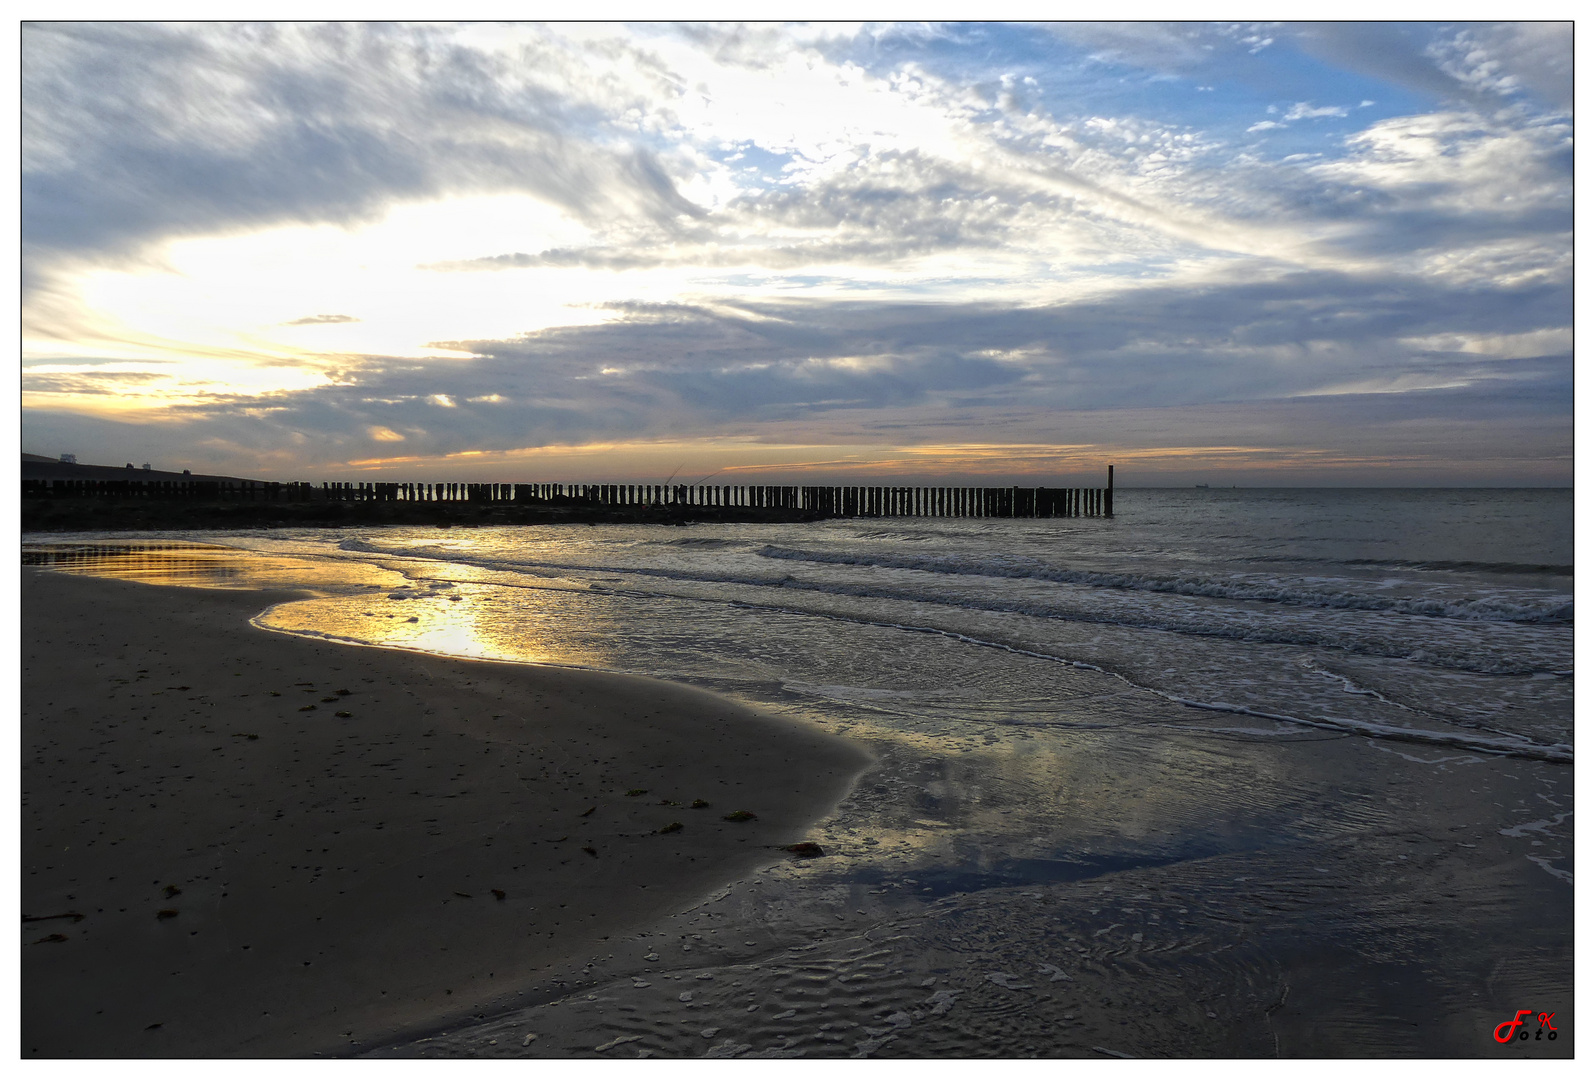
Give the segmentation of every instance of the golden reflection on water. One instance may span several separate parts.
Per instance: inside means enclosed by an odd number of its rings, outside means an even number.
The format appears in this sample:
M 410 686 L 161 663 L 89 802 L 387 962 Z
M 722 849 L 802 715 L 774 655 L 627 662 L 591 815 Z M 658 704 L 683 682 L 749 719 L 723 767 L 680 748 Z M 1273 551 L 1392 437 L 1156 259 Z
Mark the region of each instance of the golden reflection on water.
M 583 593 L 562 589 L 500 589 L 468 582 L 410 581 L 400 573 L 363 560 L 324 561 L 263 554 L 217 545 L 172 541 L 121 541 L 32 545 L 22 551 L 22 565 L 73 574 L 188 587 L 246 590 L 292 589 L 319 593 L 316 598 L 274 605 L 254 621 L 257 626 L 284 632 L 469 658 L 602 668 L 615 659 L 582 604 Z
M 1282 777 L 1268 775 L 1265 756 L 1236 759 L 1219 747 L 1196 747 L 1182 740 L 1123 740 L 1122 735 L 1039 727 L 939 722 L 927 715 L 889 718 L 851 709 L 846 719 L 804 703 L 774 702 L 725 690 L 760 711 L 782 715 L 874 745 L 882 760 L 882 776 L 896 783 L 889 794 L 854 793 L 855 806 L 822 826 L 824 840 L 876 865 L 982 867 L 1008 858 L 1054 858 L 1060 835 L 1081 853 L 1156 846 L 1167 831 L 1209 831 L 1216 825 L 1211 807 L 1242 807 L 1257 813 L 1278 797 Z M 55 571 L 168 585 L 246 590 L 300 589 L 320 594 L 275 605 L 253 620 L 258 627 L 287 633 L 458 657 L 614 670 L 629 666 L 616 643 L 628 637 L 616 614 L 602 614 L 585 588 L 511 587 L 490 581 L 457 580 L 482 571 L 433 563 L 427 571 L 440 577 L 415 580 L 371 562 L 290 558 L 206 544 L 152 541 L 37 545 L 23 551 L 23 564 Z
M 29 547 L 22 551 L 22 564 L 72 574 L 137 581 L 145 583 L 207 588 L 244 589 L 304 588 L 309 563 L 288 558 L 248 554 L 232 548 L 185 542 L 151 541 L 135 542 L 59 544 Z
M 586 633 L 571 632 L 584 622 L 577 608 L 584 595 L 561 589 L 501 589 L 467 583 L 437 583 L 441 588 L 414 587 L 362 596 L 339 596 L 277 605 L 255 621 L 266 628 L 459 657 L 530 663 L 603 668 L 614 663 L 613 649 L 605 646 L 603 633 L 589 626 Z

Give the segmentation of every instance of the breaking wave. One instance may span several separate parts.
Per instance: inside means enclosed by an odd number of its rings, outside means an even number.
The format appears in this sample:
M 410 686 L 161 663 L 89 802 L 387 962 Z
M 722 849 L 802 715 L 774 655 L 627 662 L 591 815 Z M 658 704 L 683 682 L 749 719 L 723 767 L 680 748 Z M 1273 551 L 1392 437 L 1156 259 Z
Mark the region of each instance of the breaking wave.
M 1430 617 L 1479 621 L 1536 623 L 1572 623 L 1573 599 L 1558 596 L 1534 604 L 1495 598 L 1442 599 L 1375 595 L 1344 590 L 1303 587 L 1299 580 L 1290 583 L 1234 577 L 1170 576 L 1059 569 L 1021 560 L 808 551 L 767 545 L 756 552 L 764 558 L 797 562 L 913 570 L 936 574 L 1026 579 L 1092 587 L 1323 608 L 1389 612 Z

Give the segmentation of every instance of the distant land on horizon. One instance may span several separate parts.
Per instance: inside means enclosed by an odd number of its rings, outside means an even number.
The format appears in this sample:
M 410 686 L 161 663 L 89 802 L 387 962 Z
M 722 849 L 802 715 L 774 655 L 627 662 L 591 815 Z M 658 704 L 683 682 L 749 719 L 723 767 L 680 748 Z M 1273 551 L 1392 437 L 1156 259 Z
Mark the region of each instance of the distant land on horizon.
M 143 481 L 264 483 L 267 481 L 221 474 L 163 470 L 128 464 L 117 466 L 64 462 L 59 459 L 25 452 L 21 454 L 22 480 L 74 479 L 93 480 L 130 480 L 130 473 Z

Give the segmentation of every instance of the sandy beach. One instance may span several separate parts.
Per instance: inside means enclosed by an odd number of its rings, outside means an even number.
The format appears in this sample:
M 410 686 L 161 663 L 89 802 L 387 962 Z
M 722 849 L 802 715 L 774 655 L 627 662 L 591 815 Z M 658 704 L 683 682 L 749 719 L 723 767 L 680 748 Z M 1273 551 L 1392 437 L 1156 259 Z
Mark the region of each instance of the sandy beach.
M 792 857 L 783 851 L 842 797 L 870 759 L 857 747 L 680 685 L 588 671 L 466 661 L 297 639 L 250 627 L 250 616 L 295 594 L 169 588 L 24 570 L 22 586 L 22 1056 L 27 1057 L 266 1057 L 353 1054 L 448 1022 L 527 1003 L 539 975 L 558 964 L 616 954 L 622 932 L 685 908 L 740 872 Z
M 1334 622 L 1362 652 L 1230 640 L 1079 619 L 1070 606 L 1094 600 L 1023 579 L 921 570 L 922 528 L 808 526 L 293 533 L 194 539 L 24 541 L 23 1047 L 28 1056 L 711 1058 L 828 1057 L 1567 1057 L 1574 1054 L 1572 840 L 1570 625 L 1426 618 L 1401 624 L 1412 642 L 1474 665 L 1447 668 L 1377 655 L 1392 618 L 1283 606 L 1248 611 L 1248 625 L 1289 641 L 1309 623 Z M 1038 530 L 993 537 L 979 526 L 937 534 L 955 569 L 1005 569 L 1024 559 L 1089 559 L 1097 538 Z M 1504 1048 L 1491 1034 L 1520 1008 L 1555 1015 L 1543 1038 Z M 1194 689 L 1221 702 L 1238 690 L 1263 712 L 1305 712 L 1306 724 L 1184 704 Z M 1550 587 L 1496 585 L 1498 601 L 1555 613 L 1566 600 Z M 1134 623 L 1148 603 L 1114 588 L 1103 607 Z M 1231 602 L 1179 603 L 1184 618 L 1225 615 Z M 1065 618 L 1016 615 L 1041 592 Z M 1445 602 L 1454 584 L 1406 586 Z M 787 853 L 795 841 L 818 843 L 822 859 Z M 1065 659 L 1109 660 L 1129 676 Z M 1346 589 L 1362 580 L 1329 559 Z

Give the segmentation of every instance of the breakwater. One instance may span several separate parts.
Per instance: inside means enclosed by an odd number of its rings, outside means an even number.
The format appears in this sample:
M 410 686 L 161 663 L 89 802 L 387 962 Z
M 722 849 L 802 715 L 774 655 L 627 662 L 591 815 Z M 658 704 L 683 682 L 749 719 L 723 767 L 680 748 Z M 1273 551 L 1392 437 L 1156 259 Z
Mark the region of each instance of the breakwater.
M 952 517 L 993 518 L 1111 517 L 1113 513 L 1113 480 L 1110 466 L 1107 487 L 1044 487 L 763 485 L 643 484 L 370 482 L 284 483 L 245 480 L 206 481 L 59 479 L 23 481 L 23 498 L 56 500 L 106 499 L 397 504 L 451 503 L 484 506 L 583 506 L 597 508 L 644 508 L 785 510 L 823 517 Z

